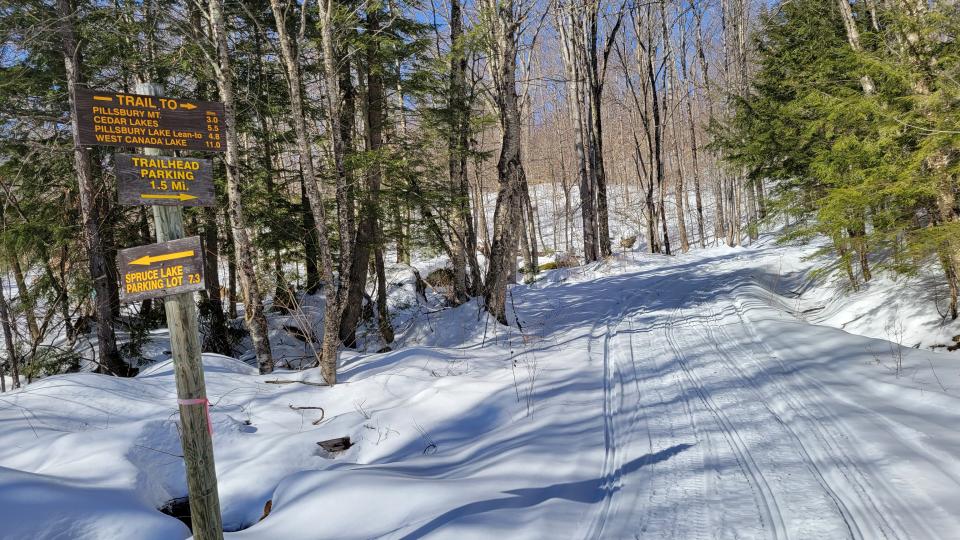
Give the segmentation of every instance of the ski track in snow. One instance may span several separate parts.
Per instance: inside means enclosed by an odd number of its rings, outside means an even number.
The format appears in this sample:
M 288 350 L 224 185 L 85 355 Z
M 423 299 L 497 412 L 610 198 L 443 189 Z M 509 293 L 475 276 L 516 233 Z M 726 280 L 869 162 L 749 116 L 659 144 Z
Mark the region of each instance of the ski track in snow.
M 823 385 L 798 370 L 793 374 L 744 315 L 736 286 L 715 291 L 686 290 L 682 276 L 671 276 L 673 283 L 658 293 L 676 307 L 644 313 L 645 325 L 635 320 L 643 310 L 642 294 L 628 293 L 618 314 L 593 325 L 590 334 L 591 359 L 602 352 L 604 452 L 602 470 L 604 496 L 586 528 L 583 538 L 713 538 L 717 537 L 905 539 L 938 537 L 937 531 L 916 515 L 879 470 L 870 470 L 868 458 L 858 454 L 854 433 L 824 404 L 835 398 Z M 683 448 L 670 457 L 671 465 L 657 475 L 656 449 Z M 623 464 L 638 455 L 646 456 L 651 468 L 624 475 Z M 640 373 L 673 381 L 668 387 L 640 385 Z M 636 284 L 648 292 L 658 289 L 668 278 L 644 278 Z M 915 451 L 947 462 L 951 457 L 916 444 Z M 678 396 L 684 415 L 671 414 L 664 404 Z M 645 334 L 644 356 L 637 360 L 635 338 Z M 692 499 L 705 503 L 676 511 Z M 859 407 L 880 422 L 893 422 Z M 625 374 L 635 382 L 631 389 Z M 773 361 L 775 369 L 764 372 Z
M 213 407 L 222 498 L 237 525 L 245 515 L 249 527 L 230 538 L 286 538 L 613 539 L 891 539 L 960 538 L 960 516 L 954 503 L 960 492 L 959 436 L 950 429 L 960 418 L 960 401 L 950 393 L 885 371 L 867 339 L 800 321 L 777 290 L 783 249 L 760 246 L 749 249 L 721 249 L 671 258 L 633 254 L 567 272 L 535 286 L 514 288 L 517 314 L 538 334 L 512 334 L 490 346 L 408 348 L 354 359 L 345 368 L 344 383 L 332 389 L 266 387 L 246 367 L 226 358 L 208 365 L 207 379 L 215 403 L 232 394 L 233 404 Z M 85 474 L 68 464 L 42 458 L 41 449 L 88 439 L 83 430 L 38 434 L 9 407 L 0 409 L 1 420 L 38 440 L 17 439 L 23 450 L 0 452 L 0 520 L 10 522 L 22 501 L 2 490 L 19 482 L 61 494 L 67 506 Z M 177 452 L 174 424 L 168 422 L 172 380 L 169 375 L 120 380 L 100 413 L 135 408 L 130 396 L 140 396 L 156 416 L 131 416 L 135 429 L 119 426 L 106 452 L 124 448 L 121 433 L 142 434 L 129 447 L 142 443 Z M 179 474 L 162 454 L 131 451 L 125 475 L 150 477 L 160 492 L 176 491 Z M 2 398 L 0 404 L 40 406 L 81 401 L 66 376 Z M 358 445 L 332 461 L 309 453 L 315 439 L 351 433 Z M 324 404 L 331 418 L 310 433 L 289 412 L 288 404 Z M 524 403 L 518 379 L 532 357 L 544 371 L 529 389 L 536 403 Z M 448 311 L 450 327 L 469 335 L 467 307 Z M 932 353 L 908 350 L 907 362 L 933 369 Z M 111 538 L 112 529 L 91 525 L 76 537 Z M 275 502 L 270 517 L 252 525 L 267 496 Z M 257 443 L 278 457 L 245 454 L 244 444 Z M 110 485 L 121 497 L 135 481 L 122 478 Z M 163 521 L 143 499 L 136 514 Z M 96 421 L 65 412 L 63 425 Z M 82 517 L 97 521 L 96 498 L 86 497 L 91 507 Z M 272 474 L 258 485 L 245 468 Z M 60 487 L 52 471 L 74 480 Z M 241 412 L 256 425 L 241 427 Z M 274 472 L 291 455 L 287 472 Z M 960 386 L 953 368 L 947 383 Z M 411 417 L 418 433 L 409 437 Z

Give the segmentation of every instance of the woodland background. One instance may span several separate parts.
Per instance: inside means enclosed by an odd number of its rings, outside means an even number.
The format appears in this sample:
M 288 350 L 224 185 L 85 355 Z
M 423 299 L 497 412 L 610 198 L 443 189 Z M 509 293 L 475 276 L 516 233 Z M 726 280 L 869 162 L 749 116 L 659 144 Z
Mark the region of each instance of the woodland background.
M 477 298 L 502 324 L 508 324 L 508 283 L 537 275 L 544 254 L 556 265 L 594 261 L 640 242 L 649 252 L 666 254 L 721 243 L 733 246 L 756 239 L 761 227 L 780 228 L 788 241 L 826 237 L 834 266 L 855 290 L 879 269 L 905 273 L 937 267 L 943 299 L 930 308 L 957 317 L 958 219 L 958 3 L 953 0 L 794 0 L 770 3 L 747 0 L 478 0 L 474 2 L 312 1 L 6 1 L 0 4 L 0 312 L 6 355 L 1 367 L 14 384 L 94 362 L 99 370 L 124 376 L 135 372 L 143 341 L 163 320 L 161 300 L 121 307 L 117 297 L 116 250 L 155 241 L 148 209 L 117 205 L 112 149 L 76 145 L 71 122 L 72 93 L 77 87 L 132 92 L 142 83 L 161 84 L 166 95 L 225 102 L 227 152 L 214 160 L 221 205 L 187 211 L 187 229 L 205 239 L 207 287 L 199 297 L 205 350 L 232 355 L 246 334 L 263 373 L 274 369 L 264 309 L 295 310 L 303 293 L 324 295 L 324 345 L 314 353 L 328 383 L 335 383 L 338 349 L 358 346 L 357 325 L 373 325 L 386 345 L 394 338 L 386 300 L 386 266 L 433 254 L 446 255 L 450 267 L 427 279 L 444 284 L 451 305 Z M 544 196 L 561 212 L 541 209 Z

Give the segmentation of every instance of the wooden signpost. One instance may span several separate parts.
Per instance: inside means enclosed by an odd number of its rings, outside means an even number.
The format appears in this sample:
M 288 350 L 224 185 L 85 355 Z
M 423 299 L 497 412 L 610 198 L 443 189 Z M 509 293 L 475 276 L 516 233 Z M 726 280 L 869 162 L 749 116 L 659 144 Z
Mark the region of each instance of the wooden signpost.
M 225 151 L 225 142 L 221 137 L 221 128 L 224 117 L 223 103 L 177 99 L 150 95 L 92 91 L 78 88 L 75 92 L 80 139 L 82 145 L 133 147 L 221 152 Z
M 141 148 L 142 155 L 117 154 L 116 161 L 119 201 L 126 205 L 151 205 L 158 243 L 122 250 L 118 255 L 121 277 L 121 301 L 126 302 L 163 297 L 173 358 L 181 427 L 181 441 L 186 471 L 193 537 L 197 540 L 222 540 L 223 533 L 212 441 L 212 427 L 202 365 L 198 317 L 193 292 L 204 288 L 203 252 L 198 236 L 185 238 L 181 206 L 212 206 L 215 202 L 210 160 L 160 156 L 161 149 L 225 152 L 220 133 L 224 115 L 223 104 L 161 97 L 160 86 L 140 83 L 137 95 L 76 89 L 77 113 L 81 144 Z
M 162 243 L 131 248 L 120 251 L 118 255 L 121 280 L 121 302 L 127 303 L 200 290 L 204 289 L 204 275 L 203 254 L 199 237 L 196 236 Z
M 118 183 L 118 198 L 121 205 L 210 206 L 215 205 L 215 192 L 212 177 L 212 166 L 210 160 L 144 155 L 136 155 L 117 153 L 115 157 L 115 171 Z

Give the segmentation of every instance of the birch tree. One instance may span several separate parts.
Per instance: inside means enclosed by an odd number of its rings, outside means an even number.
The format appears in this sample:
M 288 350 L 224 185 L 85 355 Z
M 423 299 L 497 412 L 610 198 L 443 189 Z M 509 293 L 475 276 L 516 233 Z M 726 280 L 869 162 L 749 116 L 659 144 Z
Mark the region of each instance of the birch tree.
M 327 384 L 335 385 L 341 319 L 350 284 L 350 270 L 353 236 L 349 227 L 351 207 L 347 199 L 348 191 L 344 161 L 345 149 L 341 127 L 341 102 L 339 74 L 335 52 L 334 10 L 337 4 L 332 0 L 318 0 L 323 64 L 323 93 L 327 119 L 327 133 L 332 142 L 333 170 L 336 179 L 337 219 L 340 243 L 338 275 L 339 281 L 335 278 L 333 257 L 331 251 L 331 236 L 328 230 L 326 213 L 313 160 L 313 150 L 304 114 L 302 93 L 303 83 L 300 70 L 300 60 L 296 54 L 293 41 L 287 29 L 287 14 L 291 7 L 290 1 L 270 0 L 287 79 L 291 105 L 291 118 L 296 134 L 301 170 L 304 177 L 304 184 L 319 239 L 320 269 L 325 288 L 324 334 L 320 362 L 322 375 Z M 305 18 L 301 18 L 301 29 L 298 37 L 302 38 L 305 31 Z M 308 9 L 306 2 L 300 9 Z
M 226 141 L 226 151 L 224 159 L 231 231 L 235 248 L 235 260 L 239 269 L 244 302 L 244 318 L 249 331 L 261 373 L 271 373 L 275 367 L 269 340 L 268 327 L 264 310 L 262 293 L 258 284 L 254 264 L 256 256 L 247 228 L 246 219 L 240 192 L 239 143 L 237 132 L 237 121 L 232 64 L 228 42 L 228 29 L 223 10 L 222 0 L 209 0 L 208 11 L 211 32 L 216 49 L 216 57 L 210 59 L 219 92 L 225 111 L 223 128 Z
M 558 2 L 558 9 L 556 13 L 557 25 L 560 35 L 561 54 L 566 70 L 567 104 L 574 131 L 574 145 L 579 183 L 584 258 L 587 263 L 599 259 L 598 231 L 596 204 L 596 179 L 590 172 L 590 158 L 587 153 L 592 150 L 592 145 L 588 141 L 590 123 L 584 114 L 584 105 L 587 101 L 584 82 L 584 36 L 582 30 L 584 4 L 575 0 Z
M 584 25 L 586 30 L 585 53 L 589 111 L 589 131 L 591 175 L 596 191 L 596 199 L 599 251 L 599 256 L 606 257 L 612 255 L 609 221 L 609 210 L 606 167 L 603 143 L 604 139 L 602 102 L 608 63 L 614 42 L 623 20 L 626 2 L 622 1 L 611 16 L 613 20 L 605 37 L 600 34 L 600 16 L 601 0 L 593 0 L 584 3 Z
M 339 317 L 343 311 L 350 283 L 349 264 L 352 258 L 353 242 L 353 228 L 351 224 L 351 209 L 347 198 L 349 180 L 345 164 L 345 158 L 348 147 L 344 140 L 345 131 L 341 125 L 342 118 L 340 77 L 342 72 L 338 70 L 338 46 L 335 28 L 335 11 L 338 4 L 333 0 L 319 0 L 319 21 L 321 33 L 321 53 L 323 60 L 324 101 L 327 109 L 328 129 L 331 143 L 337 214 L 340 265 L 339 270 L 339 282 L 335 288 L 331 278 L 327 298 L 328 306 L 325 315 L 325 335 L 321 363 L 321 370 L 325 380 L 331 385 L 336 382 L 336 368 L 338 341 L 334 338 L 338 335 Z M 321 255 L 324 266 L 334 267 L 332 261 Z
M 516 264 L 516 253 L 519 238 L 516 233 L 524 234 L 521 215 L 526 189 L 526 178 L 520 152 L 521 125 L 516 80 L 517 56 L 520 28 L 525 12 L 518 0 L 480 0 L 482 18 L 487 30 L 488 67 L 493 83 L 494 99 L 500 123 L 502 137 L 497 172 L 499 186 L 495 210 L 489 261 L 485 284 L 484 300 L 487 309 L 500 323 L 507 324 L 506 311 L 507 287 Z

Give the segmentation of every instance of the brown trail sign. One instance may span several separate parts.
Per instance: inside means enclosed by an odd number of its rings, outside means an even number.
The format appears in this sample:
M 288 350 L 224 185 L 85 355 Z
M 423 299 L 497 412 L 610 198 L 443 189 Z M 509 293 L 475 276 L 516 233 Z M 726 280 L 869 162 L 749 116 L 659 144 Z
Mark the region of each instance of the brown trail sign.
M 179 99 L 155 96 L 96 91 L 76 88 L 76 101 L 80 140 L 82 145 L 133 147 L 221 152 L 225 151 L 225 141 L 220 137 L 224 118 L 224 108 L 222 103 Z
M 187 206 L 215 206 L 215 193 L 212 178 L 212 168 L 210 160 L 126 154 L 119 153 L 115 155 L 116 163 L 116 174 L 118 182 L 118 197 L 120 204 L 129 206 L 146 205 Z
M 189 498 L 193 536 L 197 540 L 223 540 L 223 533 L 212 441 L 213 429 L 210 419 L 202 363 L 199 324 L 193 292 L 205 288 L 203 253 L 199 237 L 185 238 L 182 206 L 191 201 L 199 205 L 214 203 L 209 161 L 160 157 L 162 149 L 225 151 L 220 132 L 224 119 L 223 103 L 199 102 L 162 97 L 162 87 L 149 83 L 139 83 L 136 94 L 77 91 L 75 99 L 80 138 L 86 144 L 140 147 L 143 155 L 123 156 L 117 159 L 121 201 L 129 195 L 129 187 L 150 186 L 150 191 L 136 190 L 136 204 L 151 204 L 158 243 L 119 251 L 118 258 L 122 276 L 121 301 L 127 302 L 163 296 L 173 360 L 181 425 L 180 432 Z M 173 181 L 190 183 L 172 185 Z
M 126 303 L 204 289 L 203 256 L 199 237 L 195 236 L 151 245 L 140 246 L 119 251 L 118 256 L 121 278 L 121 301 Z

